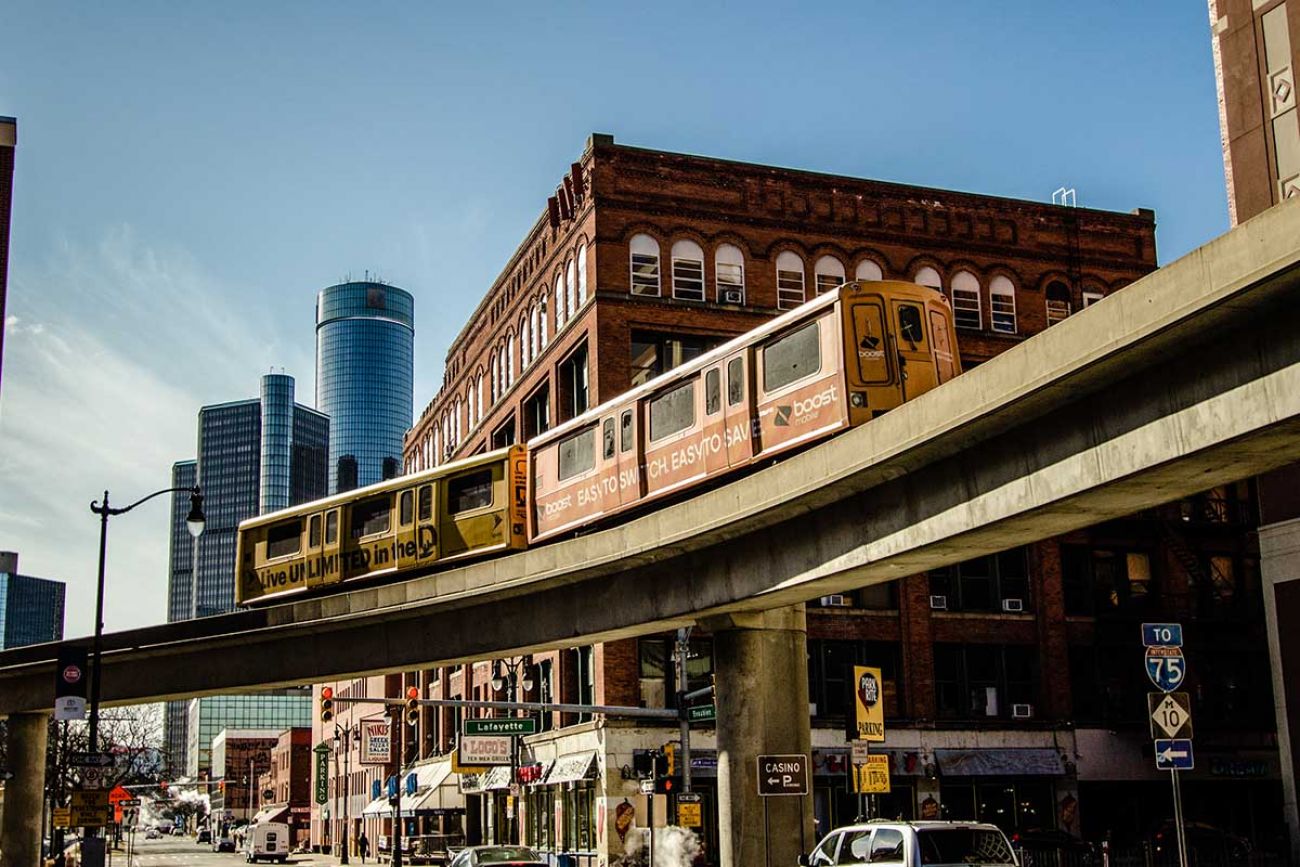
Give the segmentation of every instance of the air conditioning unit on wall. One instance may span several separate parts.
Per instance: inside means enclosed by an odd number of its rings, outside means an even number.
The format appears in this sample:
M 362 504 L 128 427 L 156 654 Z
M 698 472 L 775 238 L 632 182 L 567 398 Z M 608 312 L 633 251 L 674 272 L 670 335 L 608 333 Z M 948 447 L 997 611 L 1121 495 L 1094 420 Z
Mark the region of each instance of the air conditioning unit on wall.
M 1034 710 L 1033 705 L 1025 703 L 1014 703 L 1012 706 L 1012 719 L 1031 719 L 1034 715 Z
M 932 595 L 929 597 L 930 603 L 930 608 L 933 610 L 948 610 L 947 597 L 943 595 Z
M 849 596 L 838 594 L 824 596 L 819 599 L 821 607 L 848 607 L 853 604 Z
M 1024 603 L 1022 599 L 1016 598 L 1008 598 L 1002 600 L 1002 611 L 1009 613 L 1022 613 L 1024 610 Z
M 743 292 L 739 290 L 725 290 L 723 294 L 724 296 L 724 303 L 737 304 L 743 304 Z

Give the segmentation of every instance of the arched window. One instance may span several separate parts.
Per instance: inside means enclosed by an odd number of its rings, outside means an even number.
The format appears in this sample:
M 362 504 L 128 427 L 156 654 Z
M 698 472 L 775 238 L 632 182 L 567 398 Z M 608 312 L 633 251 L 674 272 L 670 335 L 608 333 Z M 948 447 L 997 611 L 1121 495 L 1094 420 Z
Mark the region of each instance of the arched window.
M 497 353 L 493 351 L 490 356 L 489 363 L 490 391 L 491 402 L 494 406 L 501 394 L 499 386 L 498 375 Z
M 978 330 L 982 329 L 982 316 L 979 278 L 968 271 L 962 270 L 954 273 L 951 284 L 951 290 L 954 325 L 958 328 Z
M 515 380 L 516 336 L 512 333 L 508 335 L 507 358 L 507 387 L 512 386 Z
M 526 313 L 519 322 L 518 326 L 520 338 L 520 369 L 522 370 L 527 368 L 531 361 L 530 348 L 529 323 L 528 315 Z
M 484 377 L 482 373 L 479 373 L 476 378 L 476 415 L 479 422 L 481 422 L 484 414 L 483 408 L 484 402 Z
M 843 264 L 837 258 L 827 255 L 819 258 L 815 266 L 815 290 L 818 295 L 836 288 L 845 282 L 845 272 Z
M 858 263 L 855 270 L 855 279 L 867 281 L 878 281 L 884 279 L 881 267 L 874 260 L 866 259 Z
M 1045 296 L 1046 316 L 1048 325 L 1061 321 L 1068 317 L 1072 310 L 1069 286 L 1057 279 L 1047 285 Z
M 718 301 L 724 303 L 745 304 L 744 285 L 744 256 L 739 248 L 730 244 L 721 244 L 715 253 L 715 279 Z
M 1082 307 L 1086 308 L 1099 301 L 1105 296 L 1105 292 L 1101 286 L 1089 283 L 1082 286 Z
M 587 281 L 587 246 L 584 244 L 579 247 L 577 255 L 578 306 L 584 306 L 588 298 Z
M 557 275 L 555 281 L 555 302 L 556 332 L 558 333 L 564 326 L 566 319 L 565 311 L 566 311 L 564 295 L 563 279 L 562 275 Z
M 791 251 L 783 251 L 776 260 L 778 299 L 778 308 L 783 309 L 792 309 L 802 304 L 805 299 L 804 272 L 804 262 L 799 255 Z
M 531 308 L 529 315 L 530 323 L 529 333 L 530 337 L 530 357 L 534 359 L 540 354 L 541 345 L 540 334 L 540 319 L 538 306 L 535 303 Z
M 997 275 L 990 281 L 990 290 L 991 324 L 994 332 L 1014 334 L 1017 330 L 1015 299 L 1015 289 L 1010 279 L 1002 275 Z
M 925 286 L 942 290 L 942 282 L 938 272 L 933 268 L 929 266 L 925 266 L 918 270 L 912 282 Z
M 656 296 L 660 294 L 659 255 L 659 247 L 657 241 L 645 234 L 639 234 L 632 237 L 630 244 L 630 258 L 631 278 L 630 289 L 632 294 Z
M 705 300 L 705 285 L 703 267 L 703 252 L 699 245 L 690 240 L 679 240 L 673 244 L 671 252 L 673 297 L 688 300 L 701 301 Z
M 544 350 L 548 344 L 548 298 L 544 291 L 540 297 L 539 306 L 540 344 L 541 349 Z
M 571 319 L 577 310 L 577 303 L 575 273 L 575 267 L 573 261 L 568 261 L 566 268 L 566 285 L 567 289 L 566 296 L 568 314 Z
M 466 424 L 466 429 L 472 429 L 475 425 L 475 409 L 473 383 L 471 382 L 467 385 L 465 398 L 467 415 Z

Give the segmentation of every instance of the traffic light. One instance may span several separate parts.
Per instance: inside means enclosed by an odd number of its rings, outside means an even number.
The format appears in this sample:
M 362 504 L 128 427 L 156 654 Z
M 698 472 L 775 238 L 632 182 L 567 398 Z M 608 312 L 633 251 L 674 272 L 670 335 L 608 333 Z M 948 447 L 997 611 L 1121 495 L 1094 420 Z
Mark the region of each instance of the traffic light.
M 660 794 L 674 794 L 680 791 L 681 781 L 677 775 L 676 760 L 677 743 L 667 743 L 659 753 L 662 759 L 654 764 L 654 792 Z
M 675 775 L 676 771 L 676 757 L 677 745 L 674 743 L 667 743 L 663 748 L 663 752 L 665 759 L 665 767 L 664 772 L 666 776 L 671 777 Z
M 325 723 L 329 722 L 334 718 L 333 699 L 334 692 L 332 687 L 326 686 L 322 688 L 320 695 L 320 722 Z
M 405 720 L 408 725 L 414 726 L 418 724 L 419 718 L 419 706 L 418 701 L 420 692 L 418 687 L 412 686 L 407 689 L 407 696 L 405 706 Z

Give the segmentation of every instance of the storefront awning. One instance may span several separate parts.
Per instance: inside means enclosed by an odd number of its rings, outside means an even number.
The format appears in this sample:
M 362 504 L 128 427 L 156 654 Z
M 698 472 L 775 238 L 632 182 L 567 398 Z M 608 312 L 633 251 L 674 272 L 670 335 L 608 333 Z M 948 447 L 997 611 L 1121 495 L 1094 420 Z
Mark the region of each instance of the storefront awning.
M 464 809 L 464 798 L 452 778 L 451 763 L 448 759 L 417 766 L 407 772 L 416 774 L 417 789 L 413 795 L 403 794 L 401 801 L 401 812 L 404 817 L 410 817 L 423 813 L 439 811 Z
M 971 750 L 935 749 L 934 754 L 941 774 L 945 776 L 1064 776 L 1065 769 L 1061 754 L 1054 749 L 1040 748 L 994 749 Z
M 594 778 L 597 771 L 597 757 L 595 751 L 586 751 L 558 756 L 543 781 L 543 785 L 553 785 Z
M 386 794 L 379 797 L 373 800 L 362 810 L 362 817 L 379 816 L 391 816 L 392 811 L 392 807 Z
M 253 817 L 252 824 L 258 824 L 264 822 L 288 822 L 287 818 L 289 811 L 289 805 L 285 804 L 283 805 L 276 805 L 262 809 Z
M 496 766 L 480 776 L 480 791 L 486 791 L 508 789 L 511 782 L 511 768 L 507 766 Z

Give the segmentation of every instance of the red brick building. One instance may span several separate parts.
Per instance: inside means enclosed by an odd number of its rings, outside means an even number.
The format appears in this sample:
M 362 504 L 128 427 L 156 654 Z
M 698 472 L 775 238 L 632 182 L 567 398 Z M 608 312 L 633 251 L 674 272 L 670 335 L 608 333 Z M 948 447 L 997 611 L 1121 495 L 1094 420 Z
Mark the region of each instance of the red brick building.
M 254 818 L 255 822 L 282 822 L 290 825 L 290 844 L 295 847 L 308 836 L 310 828 L 310 810 L 312 799 L 312 728 L 299 727 L 281 731 L 271 752 L 268 770 L 259 777 L 260 809 Z
M 407 471 L 529 438 L 847 279 L 901 278 L 942 288 L 953 302 L 963 364 L 972 367 L 1156 268 L 1153 213 L 1119 214 L 862 180 L 627 147 L 597 134 L 562 178 L 555 195 L 447 353 L 445 383 L 406 438 Z M 814 601 L 808 613 L 816 811 L 822 829 L 853 818 L 857 799 L 845 793 L 845 667 L 854 662 L 882 666 L 894 790 L 875 805 L 885 815 L 988 818 L 1010 828 L 1052 827 L 1087 836 L 1141 834 L 1161 817 L 1159 801 L 1132 796 L 1134 784 L 1165 792 L 1149 758 L 1143 761 L 1145 699 L 1138 622 L 1167 614 L 1214 623 L 1212 647 L 1233 662 L 1207 665 L 1197 674 L 1233 707 L 1203 712 L 1220 720 L 1224 778 L 1238 783 L 1237 810 L 1266 822 L 1279 771 L 1268 738 L 1267 688 L 1250 679 L 1263 645 L 1249 485 L 1224 488 L 1183 504 L 861 592 Z M 635 751 L 672 742 L 677 730 L 555 712 L 541 716 L 542 732 L 525 740 L 529 782 L 517 804 L 508 795 L 508 775 L 465 779 L 468 841 L 522 838 L 548 851 L 618 853 L 623 839 L 610 828 L 625 803 L 643 806 L 629 771 Z M 670 707 L 676 695 L 671 636 L 654 636 L 536 655 L 517 672 L 527 700 Z M 384 688 L 393 697 L 412 684 L 431 698 L 505 698 L 491 681 L 510 675 L 503 660 L 404 675 Z M 464 713 L 427 710 L 409 737 L 421 756 L 444 755 L 453 747 Z M 694 783 L 705 799 L 705 844 L 716 839 L 711 731 L 695 734 Z M 690 687 L 706 682 L 713 665 L 708 635 L 696 634 L 688 667 Z M 1209 766 L 1187 789 L 1195 809 L 1223 801 Z M 1125 810 L 1117 812 L 1111 789 L 1126 786 Z

